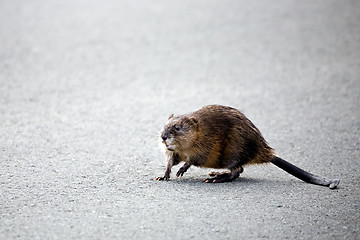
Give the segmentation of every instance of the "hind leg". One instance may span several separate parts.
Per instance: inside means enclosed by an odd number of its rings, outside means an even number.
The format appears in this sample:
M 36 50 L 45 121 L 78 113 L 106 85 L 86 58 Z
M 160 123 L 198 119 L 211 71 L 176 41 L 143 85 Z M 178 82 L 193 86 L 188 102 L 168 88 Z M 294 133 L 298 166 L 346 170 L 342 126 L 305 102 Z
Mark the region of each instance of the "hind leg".
M 208 172 L 208 175 L 212 177 L 220 176 L 221 175 L 227 175 L 231 173 L 227 171 L 220 172 L 212 171 L 213 172 Z
M 209 183 L 215 183 L 230 182 L 238 178 L 240 174 L 241 173 L 243 172 L 243 168 L 241 166 L 240 168 L 233 170 L 230 171 L 232 172 L 219 172 L 221 173 L 211 172 L 208 174 L 211 176 L 215 176 L 212 178 L 208 178 L 203 180 L 204 182 Z
M 230 174 L 232 173 L 228 171 L 219 172 L 213 171 L 212 172 L 208 172 L 208 175 L 212 177 L 216 177 L 221 176 L 225 177 L 229 175 Z M 243 168 L 241 167 L 240 167 L 236 170 L 240 173 L 244 172 L 243 171 Z

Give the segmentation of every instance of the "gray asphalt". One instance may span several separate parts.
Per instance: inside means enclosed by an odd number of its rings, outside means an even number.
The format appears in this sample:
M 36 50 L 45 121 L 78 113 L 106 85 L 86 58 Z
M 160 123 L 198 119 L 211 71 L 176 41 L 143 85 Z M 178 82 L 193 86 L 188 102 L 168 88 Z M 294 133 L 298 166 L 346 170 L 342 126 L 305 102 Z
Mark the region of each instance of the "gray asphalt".
M 1 0 L 0 8 L 0 239 L 311 239 L 360 239 L 360 169 L 360 1 L 355 1 L 191 1 L 44 1 Z M 255 123 L 279 156 L 313 173 L 342 180 L 337 190 L 304 183 L 272 165 L 251 166 L 246 168 L 241 178 L 231 183 L 209 184 L 201 182 L 209 169 L 190 168 L 183 178 L 166 182 L 156 182 L 153 178 L 163 175 L 165 168 L 164 156 L 159 147 L 159 131 L 171 113 L 181 114 L 193 111 L 207 104 L 223 104 L 239 108 Z

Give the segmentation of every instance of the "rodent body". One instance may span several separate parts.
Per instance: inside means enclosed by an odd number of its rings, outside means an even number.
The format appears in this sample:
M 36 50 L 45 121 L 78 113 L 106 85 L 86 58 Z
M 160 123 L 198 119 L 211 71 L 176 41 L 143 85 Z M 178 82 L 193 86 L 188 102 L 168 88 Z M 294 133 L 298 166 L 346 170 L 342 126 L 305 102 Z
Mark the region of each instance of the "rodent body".
M 167 166 L 164 177 L 159 177 L 155 180 L 168 180 L 170 177 L 171 167 L 181 162 L 186 162 L 179 170 L 176 175 L 178 177 L 183 175 L 191 165 L 202 167 L 219 169 L 224 168 L 229 169 L 231 172 L 221 173 L 211 173 L 212 178 L 208 178 L 203 181 L 208 182 L 224 182 L 231 181 L 237 178 L 243 170 L 243 166 L 250 164 L 258 164 L 271 162 L 299 178 L 305 181 L 320 185 L 337 185 L 330 187 L 334 188 L 339 184 L 324 179 L 316 176 L 306 172 L 290 164 L 297 169 L 292 172 L 288 170 L 289 166 L 285 166 L 283 162 L 289 163 L 275 156 L 274 151 L 267 143 L 260 132 L 256 127 L 246 116 L 236 109 L 227 106 L 215 105 L 210 105 L 204 107 L 199 110 L 192 113 L 178 116 L 171 115 L 161 134 L 162 141 L 165 146 L 165 151 L 167 159 Z M 296 176 L 296 173 L 301 175 L 305 174 L 307 178 L 303 176 Z M 298 173 L 298 169 L 303 172 Z M 310 174 L 310 180 L 307 174 Z
M 196 166 L 211 168 L 225 168 L 232 169 L 241 167 L 246 164 L 269 162 L 273 157 L 273 150 L 269 147 L 259 131 L 243 114 L 233 108 L 220 106 L 207 106 L 189 115 L 170 118 L 166 129 L 162 135 L 164 142 L 174 137 L 177 141 L 174 145 L 173 151 L 166 153 L 177 155 L 184 161 Z M 176 127 L 181 128 L 176 132 Z

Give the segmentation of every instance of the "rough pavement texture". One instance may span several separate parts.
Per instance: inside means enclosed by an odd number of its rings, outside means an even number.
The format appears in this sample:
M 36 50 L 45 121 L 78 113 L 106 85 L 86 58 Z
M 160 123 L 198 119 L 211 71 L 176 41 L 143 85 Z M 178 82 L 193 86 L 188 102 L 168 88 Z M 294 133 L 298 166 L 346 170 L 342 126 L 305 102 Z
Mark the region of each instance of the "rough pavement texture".
M 37 0 L 33 1 L 3 0 L 0 4 L 0 215 L 0 239 L 262 239 L 359 239 L 360 125 L 360 1 L 186 1 L 103 1 Z M 152 179 L 163 175 L 165 168 L 164 157 L 158 146 L 158 133 L 170 113 L 183 114 L 213 103 L 230 105 L 243 111 L 258 127 L 278 155 L 311 172 L 331 178 L 341 178 L 339 188 L 335 190 L 304 183 L 272 165 L 247 167 L 238 181 L 222 184 L 206 184 L 201 182 L 209 169 L 191 168 L 181 179 L 158 183 Z

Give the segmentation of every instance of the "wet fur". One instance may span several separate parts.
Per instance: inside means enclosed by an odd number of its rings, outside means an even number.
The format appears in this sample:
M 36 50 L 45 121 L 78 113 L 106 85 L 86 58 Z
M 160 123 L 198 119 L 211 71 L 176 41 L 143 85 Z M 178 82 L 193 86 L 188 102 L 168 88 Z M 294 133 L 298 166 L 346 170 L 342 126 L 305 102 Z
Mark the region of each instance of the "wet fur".
M 237 171 L 242 172 L 243 165 L 269 162 L 274 158 L 273 149 L 269 147 L 259 130 L 240 112 L 234 108 L 216 105 L 212 105 L 204 107 L 197 111 L 190 114 L 178 116 L 170 116 L 169 121 L 162 132 L 162 137 L 167 139 L 164 142 L 168 141 L 174 144 L 174 149 L 166 149 L 166 154 L 171 163 L 166 171 L 170 172 L 171 167 L 182 161 L 194 166 L 219 169 L 226 168 L 232 171 Z M 178 132 L 175 128 L 179 128 Z

